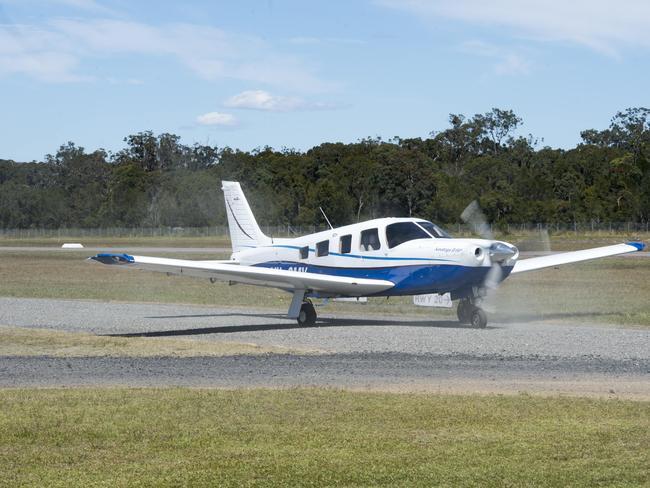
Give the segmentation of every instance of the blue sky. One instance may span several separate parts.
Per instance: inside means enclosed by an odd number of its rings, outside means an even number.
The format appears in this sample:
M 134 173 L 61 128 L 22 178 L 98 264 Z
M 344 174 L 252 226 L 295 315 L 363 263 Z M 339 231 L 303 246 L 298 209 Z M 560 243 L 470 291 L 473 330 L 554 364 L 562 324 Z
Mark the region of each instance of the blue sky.
M 195 142 L 249 149 L 266 146 L 306 149 L 322 142 L 352 142 L 365 137 L 425 137 L 433 130 L 445 129 L 449 113 L 478 114 L 496 107 L 513 110 L 524 119 L 523 134 L 531 133 L 553 148 L 575 146 L 582 128 L 605 128 L 616 111 L 635 106 L 647 106 L 650 69 L 650 3 L 643 0 L 602 1 L 518 0 L 399 0 L 317 1 L 265 0 L 168 2 L 112 0 L 0 0 L 0 159 L 39 160 L 69 140 L 88 149 L 121 149 L 125 135 L 144 130 L 177 133 L 187 145 Z

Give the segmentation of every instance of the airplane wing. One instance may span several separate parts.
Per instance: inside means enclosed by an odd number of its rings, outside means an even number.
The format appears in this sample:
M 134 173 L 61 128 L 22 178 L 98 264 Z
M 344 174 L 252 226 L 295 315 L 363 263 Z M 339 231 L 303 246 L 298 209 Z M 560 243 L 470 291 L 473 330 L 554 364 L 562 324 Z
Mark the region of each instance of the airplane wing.
M 142 256 L 134 256 L 126 254 L 99 254 L 88 259 L 104 264 L 115 265 L 120 265 L 125 267 L 185 276 L 210 279 L 227 282 L 247 284 L 278 288 L 290 291 L 297 290 L 310 290 L 333 295 L 358 296 L 366 296 L 386 290 L 393 287 L 394 283 L 390 281 L 336 276 L 314 273 L 283 270 L 261 267 L 240 265 L 231 261 L 199 261 Z
M 525 259 L 517 261 L 511 273 L 511 274 L 530 271 L 544 268 L 605 257 L 634 252 L 643 250 L 646 246 L 642 243 L 631 242 L 626 244 L 620 244 L 577 251 L 556 254 Z

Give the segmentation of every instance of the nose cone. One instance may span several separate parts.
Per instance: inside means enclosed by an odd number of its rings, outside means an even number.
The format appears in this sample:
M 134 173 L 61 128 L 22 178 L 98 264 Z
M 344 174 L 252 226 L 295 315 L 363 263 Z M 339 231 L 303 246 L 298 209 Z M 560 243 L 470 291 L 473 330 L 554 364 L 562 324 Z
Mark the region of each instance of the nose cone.
M 519 253 L 517 248 L 513 245 L 502 242 L 494 242 L 490 245 L 489 252 L 492 262 L 497 262 L 502 263 L 511 259 L 516 259 Z

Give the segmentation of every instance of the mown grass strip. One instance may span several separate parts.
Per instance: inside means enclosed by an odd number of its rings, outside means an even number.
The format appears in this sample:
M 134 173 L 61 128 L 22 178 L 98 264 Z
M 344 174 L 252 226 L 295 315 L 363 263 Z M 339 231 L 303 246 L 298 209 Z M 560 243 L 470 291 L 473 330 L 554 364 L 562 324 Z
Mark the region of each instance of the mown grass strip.
M 248 355 L 271 354 L 312 353 L 316 351 L 300 350 L 278 346 L 262 346 L 254 344 L 224 341 L 180 339 L 151 337 L 110 337 L 78 332 L 55 331 L 51 330 L 0 326 L 0 356 L 37 356 L 70 357 L 175 357 L 223 356 L 244 354 Z
M 0 296 L 46 298 L 115 300 L 135 302 L 186 303 L 219 306 L 270 308 L 285 312 L 288 308 L 292 295 L 279 290 L 242 285 L 230 286 L 224 283 L 213 284 L 205 280 L 129 270 L 87 262 L 82 253 L 47 252 L 43 253 L 4 252 L 0 269 Z M 650 271 L 650 259 L 618 257 L 515 275 L 504 282 L 495 295 L 493 321 L 506 320 L 541 320 L 650 326 L 650 280 L 646 279 Z M 413 306 L 411 297 L 391 297 L 391 299 L 371 298 L 366 305 L 346 303 L 331 303 L 318 313 L 403 314 L 427 316 L 434 320 L 455 320 L 455 310 L 422 308 Z M 188 255 L 188 259 L 217 259 L 226 256 Z
M 0 486 L 282 486 L 643 486 L 650 478 L 650 403 L 644 402 L 521 396 L 461 396 L 361 393 L 314 389 L 284 390 L 88 389 L 54 390 L 0 390 Z

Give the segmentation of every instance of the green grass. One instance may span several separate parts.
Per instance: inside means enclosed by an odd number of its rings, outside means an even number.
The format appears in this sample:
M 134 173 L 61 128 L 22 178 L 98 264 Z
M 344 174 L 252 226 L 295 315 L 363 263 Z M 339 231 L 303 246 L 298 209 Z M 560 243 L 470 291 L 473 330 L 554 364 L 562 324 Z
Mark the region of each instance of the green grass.
M 275 346 L 261 346 L 254 344 L 225 341 L 210 341 L 168 338 L 111 337 L 79 332 L 65 332 L 46 329 L 24 328 L 0 326 L 0 356 L 100 357 L 203 357 L 235 355 L 243 354 L 250 355 L 269 354 L 312 353 L 316 351 L 301 350 Z
M 219 247 L 230 248 L 230 239 L 228 235 L 218 236 L 181 236 L 167 235 L 157 236 L 145 235 L 136 229 L 133 235 L 127 236 L 100 236 L 64 235 L 48 237 L 13 237 L 6 235 L 0 235 L 0 246 L 47 246 L 58 247 L 67 242 L 79 242 L 88 247 Z M 646 241 L 650 240 L 650 234 L 643 232 L 631 233 L 619 231 L 608 232 L 604 231 L 586 231 L 577 233 L 565 231 L 560 233 L 550 232 L 550 240 L 551 248 L 556 251 L 573 250 L 588 247 L 594 247 L 632 241 Z M 544 250 L 539 233 L 534 231 L 505 233 L 496 231 L 495 238 L 504 240 L 519 246 L 523 250 Z M 477 236 L 470 233 L 454 233 L 452 228 L 452 233 L 456 237 L 470 238 Z
M 650 258 L 632 258 L 614 257 L 604 259 L 515 275 L 507 279 L 498 290 L 493 301 L 497 311 L 495 316 L 504 320 L 532 319 L 579 322 L 596 322 L 617 324 L 650 326 Z
M 0 264 L 0 296 L 111 300 L 140 302 L 183 303 L 235 307 L 271 308 L 277 311 L 284 311 L 288 308 L 290 295 L 274 289 L 217 283 L 213 284 L 203 280 L 130 270 L 86 262 L 87 252 L 70 252 L 54 251 L 43 253 L 3 252 Z M 608 258 L 601 260 L 516 275 L 505 281 L 496 296 L 496 311 L 493 318 L 500 320 L 544 320 L 650 326 L 650 258 Z M 435 321 L 455 318 L 454 310 L 429 309 L 414 307 L 410 297 L 384 298 L 371 299 L 368 304 L 332 303 L 318 313 L 339 312 L 347 313 L 430 316 Z M 227 257 L 223 255 L 204 256 L 195 254 L 186 256 L 190 259 L 217 259 Z
M 650 477 L 650 403 L 642 402 L 520 396 L 459 396 L 367 393 L 307 389 L 282 391 L 260 390 L 109 389 L 31 390 L 0 390 L 0 486 L 86 487 L 91 486 L 537 486 L 646 486 Z
M 231 242 L 229 236 L 207 236 L 195 237 L 155 236 L 101 237 L 91 236 L 87 237 L 81 236 L 19 238 L 5 237 L 0 236 L 0 246 L 15 247 L 45 246 L 60 247 L 65 243 L 81 243 L 86 247 L 220 247 L 231 248 Z

